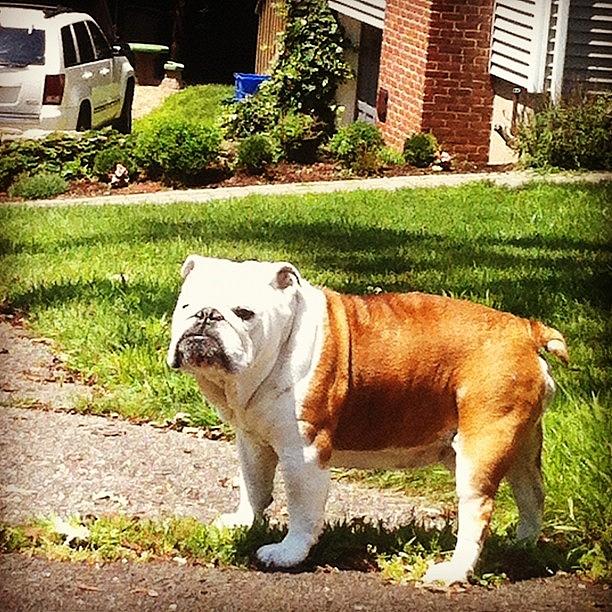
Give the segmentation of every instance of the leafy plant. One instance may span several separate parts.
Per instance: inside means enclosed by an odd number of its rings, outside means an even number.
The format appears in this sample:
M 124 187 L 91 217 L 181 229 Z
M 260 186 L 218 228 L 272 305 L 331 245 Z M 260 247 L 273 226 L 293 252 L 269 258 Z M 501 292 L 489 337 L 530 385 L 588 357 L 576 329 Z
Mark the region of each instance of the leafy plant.
M 115 145 L 107 149 L 103 149 L 96 154 L 93 165 L 93 171 L 99 178 L 106 179 L 113 172 L 118 164 L 124 165 L 127 169 L 130 176 L 136 171 L 137 167 L 131 149 L 126 146 Z
M 434 160 L 439 147 L 438 142 L 434 135 L 430 133 L 417 133 L 409 136 L 405 141 L 403 151 L 406 162 L 417 167 L 424 168 L 430 165 Z
M 266 166 L 274 160 L 274 146 L 269 136 L 265 134 L 253 134 L 240 141 L 237 151 L 236 167 L 249 173 L 254 174 L 258 174 L 262 173 Z
M 337 86 L 352 74 L 344 58 L 345 41 L 341 28 L 325 0 L 286 0 L 286 28 L 281 36 L 279 56 L 272 70 L 271 78 L 262 84 L 257 93 L 234 105 L 226 116 L 224 121 L 229 137 L 241 137 L 261 131 L 271 131 L 282 115 L 293 111 L 312 116 L 323 123 L 330 134 L 333 129 L 335 120 L 334 99 Z
M 205 170 L 206 166 L 218 157 L 221 141 L 220 131 L 215 127 L 198 124 L 182 119 L 169 119 L 165 117 L 161 120 L 153 120 L 141 123 L 136 133 L 136 141 L 133 153 L 137 162 L 149 175 L 161 177 L 169 182 L 188 183 L 194 180 Z
M 314 161 L 321 138 L 320 126 L 314 117 L 308 114 L 291 112 L 284 115 L 280 120 L 277 127 L 273 132 L 279 142 L 285 157 L 291 161 L 306 162 Z
M 405 164 L 406 162 L 405 158 L 402 152 L 396 150 L 386 146 L 385 146 L 380 149 L 379 154 L 379 159 L 382 165 L 387 166 L 395 166 Z
M 33 175 L 23 174 L 19 176 L 9 188 L 8 193 L 10 197 L 21 197 L 27 199 L 40 199 L 53 197 L 65 192 L 68 187 L 68 183 L 60 175 L 47 172 L 40 172 Z
M 566 169 L 612 169 L 612 96 L 602 96 L 592 97 L 577 97 L 555 104 L 548 102 L 542 109 L 536 109 L 532 117 L 526 116 L 517 128 L 516 145 L 522 161 L 525 165 L 542 168 L 556 167 Z
M 329 142 L 329 150 L 333 157 L 349 168 L 359 173 L 368 174 L 380 168 L 380 160 L 378 155 L 384 145 L 383 139 L 378 128 L 374 125 L 363 121 L 356 121 L 339 129 Z
M 6 190 L 16 177 L 24 172 L 30 174 L 41 171 L 60 175 L 67 180 L 86 177 L 91 179 L 95 174 L 93 166 L 96 155 L 107 148 L 128 146 L 131 138 L 108 128 L 75 134 L 53 133 L 40 140 L 19 140 L 7 141 L 0 144 L 0 190 Z

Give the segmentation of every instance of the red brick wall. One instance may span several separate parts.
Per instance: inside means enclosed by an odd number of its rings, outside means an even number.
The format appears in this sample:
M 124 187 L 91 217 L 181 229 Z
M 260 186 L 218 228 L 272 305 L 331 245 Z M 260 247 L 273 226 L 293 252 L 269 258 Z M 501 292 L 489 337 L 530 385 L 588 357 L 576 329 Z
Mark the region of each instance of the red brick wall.
M 488 68 L 493 0 L 434 0 L 432 4 L 422 123 L 423 131 L 432 131 L 443 145 L 449 148 L 456 157 L 478 162 L 487 161 L 488 157 L 493 97 L 493 91 Z
M 386 4 L 379 78 L 379 88 L 384 88 L 389 92 L 386 122 L 379 124 L 385 140 L 390 146 L 401 148 L 408 133 L 420 130 L 422 117 L 426 62 L 429 32 L 430 10 L 431 0 L 387 0 Z
M 404 0 L 387 0 L 385 18 L 379 86 L 389 90 L 388 121 L 380 126 L 389 145 L 400 149 L 407 134 L 416 131 L 432 131 L 441 144 L 457 158 L 477 162 L 487 161 L 488 156 L 493 95 L 488 65 L 493 0 L 413 0 L 409 3 Z

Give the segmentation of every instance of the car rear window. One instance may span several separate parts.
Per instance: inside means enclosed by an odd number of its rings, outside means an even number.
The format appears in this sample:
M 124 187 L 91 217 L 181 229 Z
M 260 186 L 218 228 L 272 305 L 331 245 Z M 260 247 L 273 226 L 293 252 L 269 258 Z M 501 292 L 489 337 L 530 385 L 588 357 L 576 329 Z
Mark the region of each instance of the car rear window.
M 9 66 L 14 66 L 43 65 L 45 61 L 45 31 L 31 28 L 24 28 L 4 27 L 0 26 L 0 65 Z

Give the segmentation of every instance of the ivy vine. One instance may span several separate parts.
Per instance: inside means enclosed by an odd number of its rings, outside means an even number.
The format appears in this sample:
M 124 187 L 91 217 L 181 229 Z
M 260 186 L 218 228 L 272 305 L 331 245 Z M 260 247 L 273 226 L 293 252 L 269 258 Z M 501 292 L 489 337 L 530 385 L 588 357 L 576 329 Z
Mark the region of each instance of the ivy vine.
M 272 69 L 271 78 L 263 83 L 256 94 L 233 106 L 225 121 L 229 136 L 240 138 L 254 133 L 271 130 L 284 115 L 295 113 L 309 115 L 325 127 L 329 134 L 334 130 L 335 116 L 334 98 L 338 85 L 351 76 L 351 71 L 344 58 L 346 42 L 342 28 L 329 8 L 327 0 L 285 0 L 282 8 L 286 16 L 286 27 L 281 36 L 278 57 Z

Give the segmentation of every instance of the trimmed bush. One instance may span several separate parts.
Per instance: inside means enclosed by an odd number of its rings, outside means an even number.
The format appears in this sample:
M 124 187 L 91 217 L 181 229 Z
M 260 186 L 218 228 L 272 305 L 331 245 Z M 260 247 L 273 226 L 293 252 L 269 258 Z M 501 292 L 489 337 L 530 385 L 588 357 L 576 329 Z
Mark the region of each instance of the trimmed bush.
M 25 173 L 30 174 L 41 172 L 47 172 L 61 175 L 64 179 L 91 178 L 95 175 L 93 167 L 96 155 L 107 148 L 128 146 L 131 138 L 108 128 L 75 134 L 53 133 L 42 139 L 32 140 L 22 139 L 7 141 L 0 144 L 0 190 L 6 190 L 18 175 Z
M 17 177 L 15 181 L 9 188 L 8 193 L 10 197 L 21 197 L 27 199 L 40 199 L 53 197 L 65 192 L 68 188 L 68 182 L 59 175 L 48 172 L 40 172 L 33 175 L 23 174 Z
M 379 130 L 375 125 L 361 121 L 357 121 L 339 129 L 329 142 L 329 149 L 333 157 L 347 167 L 356 171 L 369 173 L 381 165 L 377 155 L 385 145 Z M 375 158 L 379 163 L 373 163 Z
M 137 128 L 134 155 L 139 166 L 152 176 L 159 177 L 171 182 L 186 183 L 194 181 L 219 154 L 221 141 L 220 131 L 215 127 L 197 124 L 181 119 L 164 119 L 160 121 L 143 121 Z
M 236 166 L 238 168 L 252 174 L 259 174 L 263 172 L 266 166 L 274 160 L 274 146 L 270 137 L 264 134 L 255 134 L 245 138 L 238 143 Z
M 535 111 L 532 117 L 524 119 L 517 129 L 516 144 L 521 160 L 525 165 L 542 168 L 553 167 L 568 169 L 612 169 L 612 96 L 598 96 L 589 98 L 579 98 L 555 104 L 549 103 L 541 109 Z
M 407 163 L 420 168 L 425 168 L 432 164 L 436 156 L 439 146 L 438 142 L 434 135 L 430 133 L 417 133 L 411 135 L 405 140 L 403 152 L 405 159 Z
M 123 164 L 127 169 L 131 178 L 136 171 L 137 167 L 131 151 L 129 147 L 116 145 L 107 149 L 103 149 L 96 154 L 93 165 L 93 171 L 95 175 L 102 179 L 108 179 L 109 175 L 115 171 L 117 164 Z

